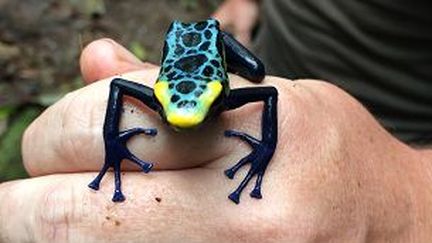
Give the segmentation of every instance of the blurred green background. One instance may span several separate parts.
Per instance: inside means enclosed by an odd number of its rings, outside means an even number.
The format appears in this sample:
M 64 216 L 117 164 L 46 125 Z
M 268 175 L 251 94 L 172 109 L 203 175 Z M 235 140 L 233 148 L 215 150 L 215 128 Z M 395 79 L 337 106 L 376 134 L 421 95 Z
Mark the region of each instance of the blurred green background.
M 27 176 L 22 164 L 20 152 L 21 136 L 27 126 L 47 107 L 69 92 L 82 86 L 78 63 L 80 53 L 84 46 L 93 40 L 104 37 L 109 37 L 127 47 L 141 59 L 155 63 L 159 62 L 164 33 L 172 20 L 193 21 L 207 18 L 222 0 L 127 0 L 123 1 L 107 0 L 58 0 L 54 1 L 42 0 L 0 0 L 0 182 Z

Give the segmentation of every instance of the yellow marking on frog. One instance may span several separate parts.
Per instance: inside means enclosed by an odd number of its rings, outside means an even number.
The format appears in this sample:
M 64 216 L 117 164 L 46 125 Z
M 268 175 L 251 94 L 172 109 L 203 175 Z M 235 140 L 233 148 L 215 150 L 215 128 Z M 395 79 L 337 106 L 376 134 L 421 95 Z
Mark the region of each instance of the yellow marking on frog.
M 208 110 L 214 101 L 220 94 L 222 90 L 222 85 L 220 81 L 214 80 L 216 81 L 212 81 L 207 84 L 207 88 L 203 94 L 199 97 L 199 103 L 200 103 Z
M 176 109 L 172 111 L 167 113 L 167 121 L 171 124 L 177 127 L 182 128 L 189 128 L 194 127 L 202 123 L 206 116 L 211 106 L 215 100 L 220 94 L 222 90 L 222 84 L 218 81 L 213 81 L 207 84 L 207 88 L 203 94 L 198 98 L 196 107 L 188 109 Z
M 157 98 L 162 105 L 164 110 L 165 115 L 168 123 L 176 127 L 181 128 L 189 128 L 197 126 L 203 122 L 211 106 L 216 99 L 221 93 L 222 89 L 222 85 L 219 81 L 215 80 L 208 83 L 206 89 L 202 95 L 196 100 L 197 104 L 195 107 L 185 108 L 178 108 L 170 103 L 170 96 L 168 86 L 168 82 L 162 81 L 157 82 L 154 86 L 154 92 Z
M 170 103 L 170 99 L 169 90 L 168 86 L 169 86 L 167 81 L 159 81 L 155 83 L 154 88 L 154 93 L 159 102 L 162 104 L 164 110 L 167 110 Z
M 167 115 L 167 119 L 168 123 L 176 127 L 181 128 L 189 128 L 194 127 L 201 123 L 204 120 L 205 116 L 204 114 L 199 112 L 191 113 L 171 112 L 170 111 Z

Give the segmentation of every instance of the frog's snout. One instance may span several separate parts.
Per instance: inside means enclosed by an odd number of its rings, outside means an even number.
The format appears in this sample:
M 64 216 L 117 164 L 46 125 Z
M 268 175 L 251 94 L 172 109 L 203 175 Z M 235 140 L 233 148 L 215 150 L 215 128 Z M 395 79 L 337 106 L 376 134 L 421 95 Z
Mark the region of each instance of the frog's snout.
M 199 125 L 204 121 L 206 114 L 196 107 L 197 105 L 195 101 L 183 101 L 183 103 L 178 103 L 182 108 L 170 109 L 165 112 L 165 116 L 167 123 L 171 126 L 182 129 L 193 128 Z
M 175 92 L 169 89 L 169 82 L 165 81 L 158 81 L 154 87 L 154 93 L 156 98 L 162 106 L 162 110 L 161 112 L 163 117 L 170 126 L 181 129 L 193 128 L 199 125 L 204 121 L 212 107 L 215 100 L 221 95 L 222 87 L 221 83 L 218 81 L 214 81 L 207 83 L 204 90 L 200 94 L 196 95 L 193 93 L 179 92 Z

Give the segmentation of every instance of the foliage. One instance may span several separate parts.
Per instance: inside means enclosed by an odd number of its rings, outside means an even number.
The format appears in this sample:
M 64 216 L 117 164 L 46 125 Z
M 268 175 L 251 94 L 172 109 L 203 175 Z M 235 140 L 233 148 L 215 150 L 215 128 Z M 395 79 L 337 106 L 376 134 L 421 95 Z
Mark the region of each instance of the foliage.
M 31 106 L 23 108 L 19 109 L 15 109 L 10 107 L 0 109 L 0 114 L 5 117 L 6 110 L 12 118 L 9 122 L 11 124 L 8 128 L 0 138 L 0 182 L 7 180 L 26 177 L 27 175 L 21 162 L 20 152 L 21 150 L 21 139 L 24 132 L 26 128 L 31 122 L 34 119 L 39 115 L 41 111 L 40 107 Z M 3 121 L 6 119 L 2 119 Z

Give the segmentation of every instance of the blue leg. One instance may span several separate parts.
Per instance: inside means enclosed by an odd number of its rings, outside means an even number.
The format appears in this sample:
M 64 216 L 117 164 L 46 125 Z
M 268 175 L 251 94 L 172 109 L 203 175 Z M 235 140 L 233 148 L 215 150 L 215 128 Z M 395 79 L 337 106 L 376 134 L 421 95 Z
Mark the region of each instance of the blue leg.
M 153 164 L 140 160 L 140 159 L 131 153 L 129 153 L 127 157 L 127 159 L 128 159 L 136 164 L 146 173 L 147 173 L 152 169 L 153 165 Z
M 229 130 L 225 132 L 225 136 L 238 138 L 246 142 L 252 148 L 252 152 L 243 158 L 235 165 L 225 171 L 225 175 L 231 179 L 232 179 L 238 170 L 245 165 L 250 163 L 250 168 L 247 174 L 235 191 L 227 197 L 237 204 L 240 202 L 240 196 L 244 188 L 246 187 L 253 176 L 257 176 L 254 188 L 251 192 L 250 196 L 258 199 L 262 198 L 261 187 L 264 174 L 268 164 L 272 158 L 276 148 L 277 140 L 277 90 L 273 87 L 260 87 L 256 88 L 248 88 L 232 90 L 227 100 L 226 104 L 227 109 L 234 109 L 251 102 L 264 101 L 264 106 L 262 118 L 262 132 L 261 141 L 245 133 L 236 131 Z
M 101 170 L 97 176 L 88 186 L 91 188 L 95 190 L 99 190 L 99 188 L 101 180 L 109 168 L 110 167 L 109 163 L 107 163 L 105 162 Z
M 232 167 L 224 171 L 225 174 L 228 178 L 233 179 L 237 171 L 246 164 L 250 162 L 250 160 L 251 154 L 243 158 Z
M 236 40 L 227 32 L 221 31 L 221 36 L 224 43 L 227 65 L 228 71 L 239 75 L 253 82 L 260 82 L 264 79 L 265 75 L 265 68 L 262 62 L 240 43 Z
M 112 200 L 114 202 L 121 202 L 125 200 L 125 198 L 121 190 L 121 171 L 120 167 L 121 163 L 115 163 L 114 166 L 115 185 L 115 189 L 114 194 Z
M 152 109 L 157 111 L 158 107 L 153 98 L 153 93 L 152 89 L 140 84 L 121 79 L 115 79 L 111 82 L 110 91 L 104 124 L 103 134 L 105 145 L 105 162 L 101 170 L 94 180 L 87 186 L 97 191 L 104 175 L 110 167 L 114 167 L 115 185 L 114 197 L 111 199 L 115 202 L 120 202 L 126 200 L 121 190 L 121 163 L 124 158 L 130 160 L 139 166 L 146 173 L 150 171 L 153 165 L 153 164 L 143 161 L 138 158 L 130 152 L 126 145 L 127 141 L 132 137 L 139 134 L 144 134 L 150 136 L 154 136 L 158 133 L 156 129 L 133 128 L 123 131 L 118 130 L 123 102 L 122 100 L 124 95 L 128 95 L 138 99 Z

